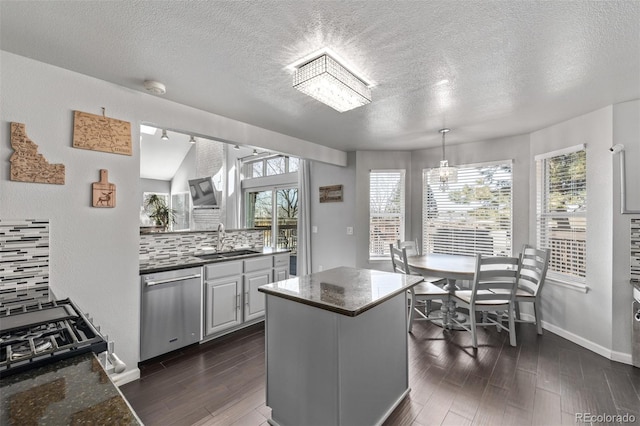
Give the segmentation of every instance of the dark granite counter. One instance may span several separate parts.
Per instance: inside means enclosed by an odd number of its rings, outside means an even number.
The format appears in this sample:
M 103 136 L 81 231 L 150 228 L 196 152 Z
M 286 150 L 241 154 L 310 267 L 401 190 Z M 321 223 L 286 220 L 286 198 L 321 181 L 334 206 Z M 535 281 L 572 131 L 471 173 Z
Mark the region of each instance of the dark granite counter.
M 117 388 L 110 380 L 94 354 L 88 353 L 0 379 L 0 424 L 5 425 L 45 424 L 56 425 L 102 424 L 107 425 L 138 425 L 142 424 Z
M 289 252 L 289 249 L 282 249 L 263 248 L 255 249 L 256 253 L 234 257 L 230 257 L 218 259 L 204 259 L 196 256 L 197 253 L 186 255 L 178 255 L 174 256 L 168 255 L 161 258 L 148 259 L 140 260 L 140 274 L 156 273 L 166 271 L 200 266 L 213 263 L 237 260 L 248 258 Z
M 356 316 L 409 289 L 423 280 L 421 276 L 408 275 L 372 270 L 342 267 L 332 269 L 261 286 L 258 290 L 265 293 L 348 316 Z

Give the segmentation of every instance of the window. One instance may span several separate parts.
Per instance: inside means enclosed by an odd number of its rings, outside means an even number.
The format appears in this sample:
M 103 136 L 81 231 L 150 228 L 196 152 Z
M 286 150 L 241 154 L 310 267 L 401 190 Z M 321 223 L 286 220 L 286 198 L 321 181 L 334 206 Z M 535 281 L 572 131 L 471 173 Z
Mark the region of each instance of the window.
M 490 255 L 512 255 L 512 161 L 458 166 L 457 181 L 449 184 L 448 190 L 442 192 L 437 181 L 431 182 L 429 177 L 432 169 L 423 169 L 423 252 L 469 255 L 480 253 Z
M 296 275 L 298 207 L 298 172 L 299 159 L 281 155 L 270 155 L 262 158 L 248 157 L 241 161 L 240 169 L 242 173 L 240 177 L 242 212 L 241 221 L 244 227 L 263 230 L 263 245 L 266 247 L 285 248 L 290 250 L 291 261 L 290 266 L 290 275 Z
M 279 175 L 296 172 L 298 171 L 298 165 L 299 159 L 280 155 L 272 155 L 265 157 L 259 158 L 255 160 L 248 160 L 244 161 L 244 178 L 255 178 Z
M 405 219 L 405 170 L 371 170 L 370 175 L 370 186 L 369 190 L 370 206 L 370 221 L 369 256 L 370 260 L 389 258 L 389 244 L 396 243 L 399 238 L 404 239 Z
M 175 213 L 175 222 L 172 228 L 173 231 L 186 230 L 190 229 L 190 192 L 171 193 L 171 207 Z
M 548 272 L 549 277 L 571 282 L 584 283 L 586 275 L 586 241 L 587 219 L 586 152 L 584 144 L 563 150 L 536 156 L 537 192 L 537 246 L 542 249 L 551 248 L 551 253 Z

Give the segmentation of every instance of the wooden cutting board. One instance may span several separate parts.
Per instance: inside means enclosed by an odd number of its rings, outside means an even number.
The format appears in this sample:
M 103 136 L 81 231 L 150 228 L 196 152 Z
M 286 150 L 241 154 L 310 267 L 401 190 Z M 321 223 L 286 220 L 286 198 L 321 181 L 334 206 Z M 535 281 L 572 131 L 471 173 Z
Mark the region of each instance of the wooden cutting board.
M 108 182 L 108 170 L 104 169 L 100 169 L 100 181 L 92 184 L 93 199 L 92 204 L 93 207 L 106 207 L 113 208 L 116 204 L 116 188 L 115 184 Z

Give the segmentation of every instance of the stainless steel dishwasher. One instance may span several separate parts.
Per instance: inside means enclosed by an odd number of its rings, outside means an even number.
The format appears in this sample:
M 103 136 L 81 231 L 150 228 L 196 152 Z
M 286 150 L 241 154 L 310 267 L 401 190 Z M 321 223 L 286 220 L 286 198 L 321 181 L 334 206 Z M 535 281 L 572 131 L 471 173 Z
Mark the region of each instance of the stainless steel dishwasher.
M 141 319 L 140 360 L 143 361 L 188 345 L 201 340 L 202 319 L 202 290 L 201 267 L 141 275 Z

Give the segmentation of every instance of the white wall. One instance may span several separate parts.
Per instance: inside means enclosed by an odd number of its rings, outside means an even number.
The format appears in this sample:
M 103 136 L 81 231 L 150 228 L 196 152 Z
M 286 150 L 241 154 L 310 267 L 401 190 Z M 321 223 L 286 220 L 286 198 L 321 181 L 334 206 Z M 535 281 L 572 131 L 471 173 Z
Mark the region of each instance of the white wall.
M 72 297 L 84 310 L 88 311 L 116 343 L 115 349 L 129 369 L 136 368 L 138 359 L 140 290 L 138 274 L 139 216 L 139 141 L 139 125 L 144 122 L 164 128 L 179 130 L 186 129 L 192 134 L 259 146 L 316 160 L 346 164 L 346 153 L 222 117 L 16 55 L 2 51 L 0 58 L 0 108 L 2 112 L 0 156 L 4 169 L 0 181 L 0 218 L 41 218 L 50 220 L 50 286 L 58 297 Z M 132 129 L 133 156 L 126 156 L 72 148 L 73 110 L 101 114 L 103 106 L 108 117 L 129 121 Z M 9 158 L 13 152 L 9 139 L 10 122 L 25 123 L 28 136 L 39 146 L 39 152 L 52 163 L 66 164 L 66 185 L 35 184 L 9 181 Z M 112 209 L 91 208 L 91 183 L 99 180 L 99 170 L 103 168 L 109 170 L 109 180 L 117 186 L 117 206 Z
M 311 234 L 312 271 L 317 272 L 319 268 L 328 269 L 339 266 L 356 266 L 357 239 L 362 231 L 356 223 L 355 208 L 358 191 L 355 176 L 356 172 L 355 153 L 349 153 L 347 167 L 341 167 L 315 161 L 311 165 L 311 225 L 317 227 L 318 232 Z M 343 184 L 343 202 L 319 203 L 319 187 Z M 354 227 L 354 235 L 347 235 L 346 227 Z M 368 235 L 368 228 L 365 234 Z
M 584 143 L 587 147 L 587 271 L 586 284 L 589 288 L 589 293 L 584 293 L 556 285 L 548 279 L 542 295 L 543 300 L 542 307 L 544 320 L 552 326 L 566 333 L 566 337 L 578 336 L 582 343 L 601 352 L 612 347 L 612 296 L 613 254 L 612 240 L 613 218 L 612 210 L 613 198 L 612 159 L 607 150 L 612 146 L 612 128 L 613 108 L 610 106 L 538 131 L 531 134 L 531 159 L 536 155 Z M 531 168 L 530 199 L 531 211 L 535 212 L 536 200 L 535 167 Z M 530 216 L 530 239 L 535 242 L 536 232 L 535 213 Z

